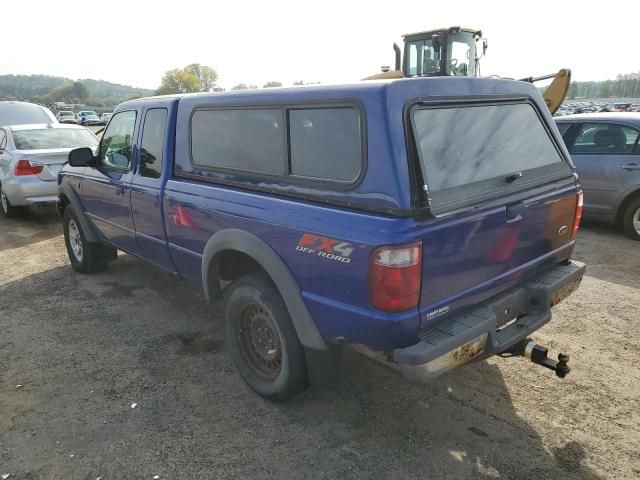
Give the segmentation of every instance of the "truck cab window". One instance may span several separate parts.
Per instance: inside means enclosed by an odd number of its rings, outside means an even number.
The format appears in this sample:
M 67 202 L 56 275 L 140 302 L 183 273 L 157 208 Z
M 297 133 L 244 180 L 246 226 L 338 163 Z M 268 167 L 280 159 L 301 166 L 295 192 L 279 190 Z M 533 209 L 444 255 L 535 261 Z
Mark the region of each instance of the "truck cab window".
M 139 172 L 141 176 L 152 178 L 160 178 L 162 172 L 163 154 L 165 134 L 167 119 L 167 110 L 163 108 L 149 109 L 145 116 L 140 153 L 140 167 Z
M 125 111 L 114 115 L 103 136 L 100 146 L 100 165 L 107 169 L 121 171 L 125 171 L 129 169 L 131 162 L 131 157 L 133 142 L 133 136 L 136 118 L 136 111 Z

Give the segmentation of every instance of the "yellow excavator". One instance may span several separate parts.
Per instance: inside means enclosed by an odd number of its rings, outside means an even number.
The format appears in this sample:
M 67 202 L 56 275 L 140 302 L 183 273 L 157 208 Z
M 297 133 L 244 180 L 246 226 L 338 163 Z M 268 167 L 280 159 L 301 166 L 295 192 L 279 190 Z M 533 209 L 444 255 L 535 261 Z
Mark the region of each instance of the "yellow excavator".
M 444 28 L 403 35 L 404 51 L 394 42 L 395 62 L 395 69 L 391 70 L 388 66 L 381 67 L 381 73 L 369 76 L 362 80 L 370 80 L 418 77 L 447 76 L 480 76 L 480 60 L 486 53 L 488 42 L 483 38 L 480 30 L 458 27 Z M 543 97 L 551 113 L 555 113 L 565 99 L 571 80 L 571 71 L 567 69 L 561 69 L 557 73 L 536 77 L 523 78 L 519 80 L 532 83 L 545 80 L 554 79 L 543 93 Z

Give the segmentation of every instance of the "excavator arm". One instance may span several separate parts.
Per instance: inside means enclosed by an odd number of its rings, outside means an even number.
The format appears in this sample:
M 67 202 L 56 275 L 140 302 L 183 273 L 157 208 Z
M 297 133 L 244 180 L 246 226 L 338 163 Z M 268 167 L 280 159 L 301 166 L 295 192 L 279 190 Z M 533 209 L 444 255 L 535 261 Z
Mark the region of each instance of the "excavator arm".
M 553 80 L 543 93 L 544 100 L 552 115 L 556 112 L 563 102 L 567 94 L 571 80 L 571 69 L 560 69 L 557 73 L 538 77 L 529 77 L 520 80 L 533 83 L 538 81 L 547 80 L 553 78 Z

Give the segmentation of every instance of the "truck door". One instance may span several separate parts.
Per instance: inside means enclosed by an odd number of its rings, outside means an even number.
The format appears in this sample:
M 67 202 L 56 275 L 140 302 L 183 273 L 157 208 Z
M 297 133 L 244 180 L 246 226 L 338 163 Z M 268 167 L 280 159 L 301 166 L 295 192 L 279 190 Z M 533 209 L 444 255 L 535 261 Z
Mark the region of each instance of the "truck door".
M 152 108 L 145 108 L 143 121 L 142 132 L 140 136 L 139 161 L 132 181 L 131 198 L 131 205 L 137 240 L 141 256 L 151 262 L 171 271 L 176 271 L 170 256 L 165 230 L 162 197 L 164 184 L 168 174 L 166 159 L 171 153 L 167 151 L 168 145 L 167 123 L 169 110 L 165 107 L 157 108 L 155 104 Z
M 117 247 L 130 253 L 139 254 L 136 241 L 130 203 L 130 193 L 133 170 L 135 149 L 134 142 L 138 112 L 134 110 L 127 110 L 116 113 L 112 118 L 101 140 L 98 155 L 98 165 L 94 168 L 86 168 L 83 183 L 83 194 L 84 206 L 88 215 L 105 239 Z
M 638 131 L 628 126 L 618 124 L 611 122 L 594 122 L 582 124 L 573 144 L 569 146 L 572 159 L 577 169 L 584 193 L 584 202 L 585 212 L 597 215 L 612 215 L 619 199 L 628 189 L 638 184 L 640 165 L 640 157 L 633 153 L 639 135 Z

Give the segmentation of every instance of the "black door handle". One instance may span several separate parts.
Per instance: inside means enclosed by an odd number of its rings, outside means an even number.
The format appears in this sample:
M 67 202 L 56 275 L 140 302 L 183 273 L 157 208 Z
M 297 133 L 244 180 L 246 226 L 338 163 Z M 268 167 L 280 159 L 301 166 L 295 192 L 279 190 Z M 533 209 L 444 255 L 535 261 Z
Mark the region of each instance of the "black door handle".
M 512 204 L 507 206 L 506 208 L 506 212 L 507 220 L 509 221 L 514 219 L 521 215 L 524 211 L 525 207 L 524 203 L 520 202 L 518 203 Z
M 125 187 L 121 186 L 117 186 L 119 187 L 116 187 L 116 195 L 119 196 L 124 197 L 125 191 Z

